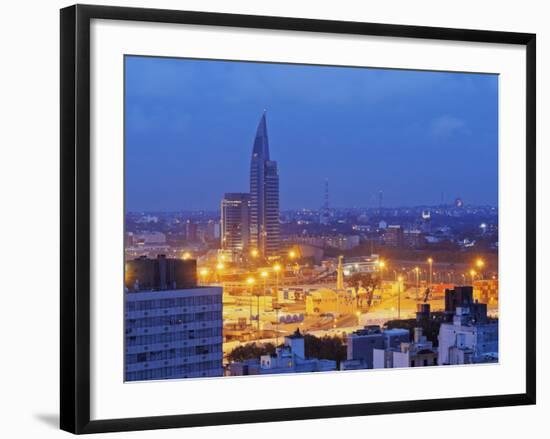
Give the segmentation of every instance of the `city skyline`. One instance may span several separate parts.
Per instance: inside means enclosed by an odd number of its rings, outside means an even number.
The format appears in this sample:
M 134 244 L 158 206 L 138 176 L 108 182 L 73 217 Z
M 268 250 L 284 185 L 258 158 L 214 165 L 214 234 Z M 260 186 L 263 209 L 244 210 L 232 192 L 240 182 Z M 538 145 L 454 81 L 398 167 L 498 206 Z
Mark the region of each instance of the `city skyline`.
M 126 211 L 145 211 L 218 210 L 223 193 L 241 191 L 247 187 L 247 159 L 259 114 L 268 109 L 273 160 L 279 162 L 281 210 L 319 209 L 323 204 L 325 178 L 330 182 L 331 208 L 377 207 L 379 190 L 384 194 L 383 208 L 441 204 L 442 192 L 446 205 L 461 196 L 467 204 L 498 205 L 498 76 L 491 75 L 385 70 L 375 69 L 127 57 L 126 82 Z M 242 74 L 256 85 L 249 90 L 239 78 Z M 343 88 L 347 91 L 339 98 L 333 94 Z M 412 110 L 423 110 L 420 117 Z M 410 136 L 412 130 L 418 133 L 417 137 Z M 362 92 L 354 95 L 353 87 Z

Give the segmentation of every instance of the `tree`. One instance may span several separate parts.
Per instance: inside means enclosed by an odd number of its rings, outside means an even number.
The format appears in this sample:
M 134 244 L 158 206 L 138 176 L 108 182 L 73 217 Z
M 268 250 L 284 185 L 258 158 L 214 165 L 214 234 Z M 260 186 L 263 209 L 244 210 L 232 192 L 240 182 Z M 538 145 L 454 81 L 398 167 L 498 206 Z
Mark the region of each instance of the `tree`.
M 366 300 L 365 306 L 370 307 L 375 289 L 379 287 L 380 279 L 371 275 L 371 273 L 362 273 L 354 273 L 347 282 L 349 286 L 355 288 L 357 293 L 361 287 L 366 290 L 366 297 L 360 297 L 359 294 L 357 296 L 358 305 L 360 308 L 362 304 L 363 305 L 362 301 Z
M 228 358 L 230 362 L 241 362 L 247 360 L 253 359 L 257 359 L 263 355 L 271 355 L 275 353 L 275 346 L 271 343 L 260 344 L 254 343 L 249 343 L 245 345 L 239 346 L 234 349 L 228 354 Z
M 334 336 L 325 336 L 321 338 L 308 334 L 304 335 L 305 353 L 306 358 L 314 358 L 332 360 L 336 361 L 338 368 L 341 361 L 345 360 L 347 356 L 347 350 L 341 338 Z

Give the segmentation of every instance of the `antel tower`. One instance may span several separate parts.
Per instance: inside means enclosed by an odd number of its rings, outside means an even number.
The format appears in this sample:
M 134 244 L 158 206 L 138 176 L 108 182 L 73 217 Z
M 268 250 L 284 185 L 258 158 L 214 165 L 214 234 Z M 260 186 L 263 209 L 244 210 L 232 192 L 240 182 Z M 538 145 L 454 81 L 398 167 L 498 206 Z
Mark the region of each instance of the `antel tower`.
M 250 248 L 256 248 L 264 257 L 279 256 L 280 244 L 279 201 L 279 180 L 277 162 L 270 160 L 266 118 L 266 112 L 264 111 L 257 129 L 251 158 L 250 179 Z

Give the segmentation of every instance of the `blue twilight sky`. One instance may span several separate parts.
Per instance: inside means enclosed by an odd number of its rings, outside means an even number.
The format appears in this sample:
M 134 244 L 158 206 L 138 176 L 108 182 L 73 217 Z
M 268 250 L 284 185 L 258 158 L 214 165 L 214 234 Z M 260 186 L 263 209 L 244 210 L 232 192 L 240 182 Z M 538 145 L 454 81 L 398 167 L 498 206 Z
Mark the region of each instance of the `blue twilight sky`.
M 442 194 L 447 203 L 459 196 L 468 204 L 498 204 L 498 76 L 493 75 L 218 61 L 127 56 L 126 60 L 125 99 L 126 209 L 163 211 L 217 209 L 224 192 L 247 192 L 251 151 L 256 130 L 262 111 L 266 109 L 271 158 L 279 165 L 281 209 L 317 208 L 323 203 L 324 179 L 329 178 L 330 204 L 334 207 L 369 207 L 378 205 L 378 191 L 383 190 L 384 207 L 440 203 Z

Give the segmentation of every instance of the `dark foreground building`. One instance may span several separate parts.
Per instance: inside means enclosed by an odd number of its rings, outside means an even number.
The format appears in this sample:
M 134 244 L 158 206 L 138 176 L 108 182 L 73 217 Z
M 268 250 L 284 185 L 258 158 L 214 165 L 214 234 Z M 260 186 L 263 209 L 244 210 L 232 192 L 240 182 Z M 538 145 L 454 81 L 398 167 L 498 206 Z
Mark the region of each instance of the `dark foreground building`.
M 222 362 L 223 353 L 222 344 L 222 287 L 198 287 L 196 281 L 196 261 L 185 261 L 160 257 L 156 259 L 142 258 L 126 262 L 125 321 L 125 381 L 134 381 L 179 378 L 223 376 Z

